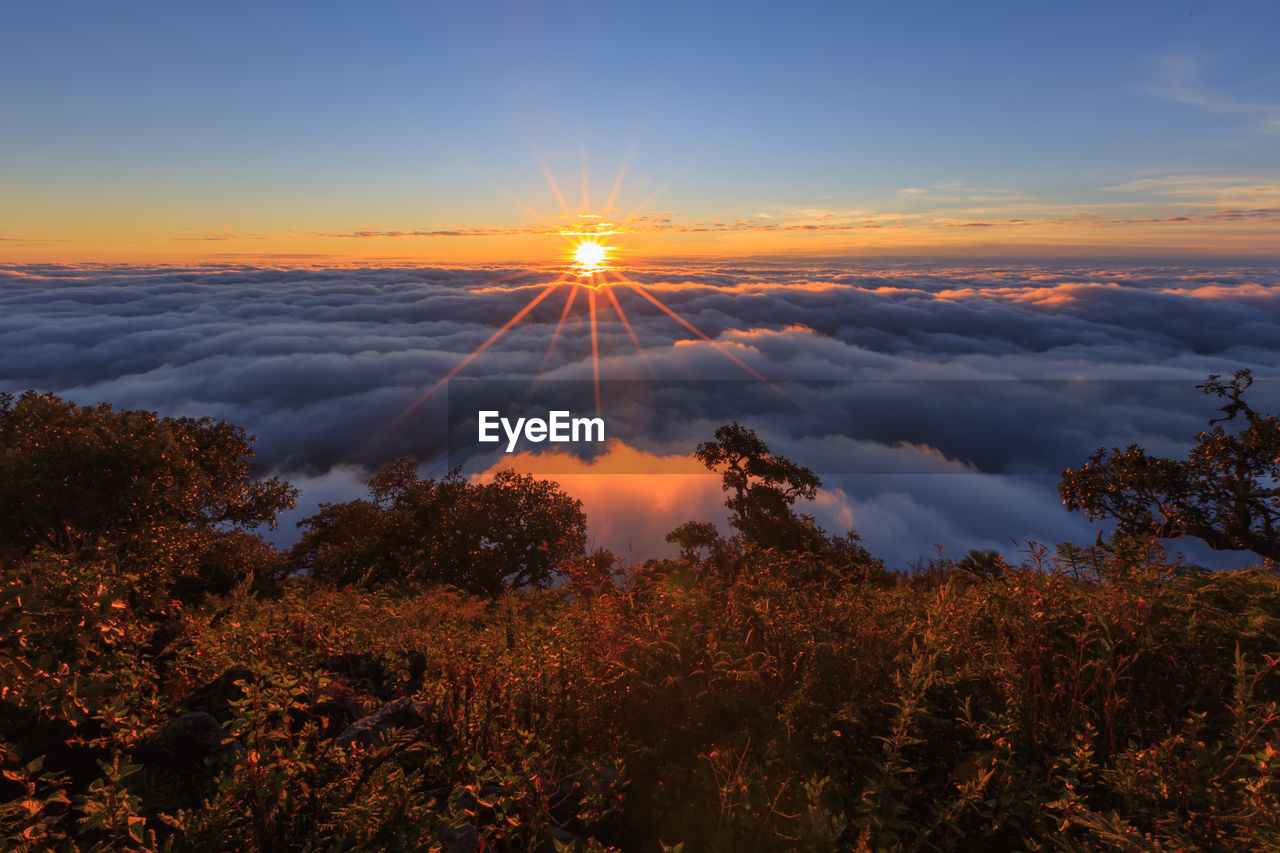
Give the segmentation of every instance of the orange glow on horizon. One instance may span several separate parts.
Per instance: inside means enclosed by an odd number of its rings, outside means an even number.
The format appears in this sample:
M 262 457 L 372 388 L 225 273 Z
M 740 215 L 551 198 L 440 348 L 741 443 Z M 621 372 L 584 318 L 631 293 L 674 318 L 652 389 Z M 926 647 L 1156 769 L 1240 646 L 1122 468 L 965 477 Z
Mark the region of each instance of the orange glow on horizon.
M 887 224 L 820 221 L 709 222 L 635 211 L 604 222 L 601 215 L 567 212 L 553 216 L 532 215 L 521 201 L 526 219 L 510 221 L 499 216 L 493 223 L 419 228 L 412 224 L 372 228 L 344 224 L 338 216 L 317 221 L 273 222 L 265 227 L 207 226 L 196 212 L 163 227 L 101 210 L 77 219 L 53 218 L 0 230 L 0 263 L 124 264 L 129 263 L 220 265 L 249 263 L 272 267 L 511 266 L 537 264 L 558 253 L 561 265 L 576 265 L 577 242 L 557 251 L 556 241 L 604 242 L 605 234 L 625 234 L 627 258 L 637 260 L 692 258 L 733 261 L 749 256 L 854 258 L 868 256 L 1012 257 L 1121 256 L 1275 256 L 1277 219 L 1159 221 L 1028 218 L 1016 225 L 995 222 L 984 228 L 958 226 L 918 214 Z

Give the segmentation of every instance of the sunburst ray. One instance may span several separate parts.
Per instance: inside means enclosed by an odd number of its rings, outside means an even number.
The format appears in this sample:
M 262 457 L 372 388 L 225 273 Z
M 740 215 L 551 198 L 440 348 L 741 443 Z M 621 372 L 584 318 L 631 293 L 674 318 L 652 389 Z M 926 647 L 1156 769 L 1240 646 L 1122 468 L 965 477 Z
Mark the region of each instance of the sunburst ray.
M 626 155 L 607 201 L 603 210 L 607 213 L 609 210 L 613 210 L 617 198 L 628 170 L 635 149 L 633 144 Z
M 405 417 L 424 402 L 442 386 L 464 369 L 560 286 L 564 281 L 562 277 L 544 286 L 542 291 L 523 308 L 513 316 L 487 339 L 412 402 L 384 427 L 389 428 Z
M 612 287 L 604 287 L 603 291 L 612 304 L 621 322 L 631 339 L 650 377 L 656 379 L 656 374 L 646 352 L 643 348 L 619 301 L 613 292 Z
M 546 164 L 540 157 L 536 157 L 538 163 L 565 216 L 572 216 L 572 212 Z
M 579 288 L 575 286 L 571 286 L 566 301 L 548 346 L 538 370 L 538 377 L 542 375 L 552 355 L 555 345 L 576 298 Z
M 594 396 L 596 415 L 600 416 L 602 408 L 601 401 L 598 339 L 597 332 L 597 316 L 596 289 L 588 289 L 590 324 L 590 329 L 594 390 Z
M 805 406 L 770 380 L 727 349 L 720 343 L 711 338 L 648 292 L 637 282 L 624 278 L 623 283 L 643 297 L 726 357 L 789 401 L 807 411 Z

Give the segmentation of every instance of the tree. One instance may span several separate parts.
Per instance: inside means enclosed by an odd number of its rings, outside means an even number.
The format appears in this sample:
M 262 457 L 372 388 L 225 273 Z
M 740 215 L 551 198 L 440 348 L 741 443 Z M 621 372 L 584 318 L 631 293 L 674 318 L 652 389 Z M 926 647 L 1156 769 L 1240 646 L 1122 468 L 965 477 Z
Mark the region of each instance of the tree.
M 445 583 L 479 593 L 494 594 L 504 586 L 547 586 L 558 563 L 584 553 L 586 520 L 579 501 L 566 495 L 557 484 L 508 471 L 500 472 L 488 483 L 470 483 L 455 469 L 441 479 L 419 479 L 411 459 L 399 459 L 377 472 L 368 482 L 371 500 L 322 505 L 319 513 L 300 522 L 304 535 L 292 553 L 296 565 L 316 578 L 344 583 L 385 583 L 399 580 Z
M 28 391 L 18 398 L 0 394 L 0 556 L 20 557 L 42 547 L 68 553 L 83 549 L 110 550 L 114 558 L 167 585 L 185 576 L 190 591 L 208 588 L 198 577 L 202 566 L 244 566 L 230 551 L 260 552 L 265 543 L 240 529 L 274 525 L 278 512 L 292 507 L 297 490 L 277 479 L 252 480 L 253 440 L 238 427 L 208 418 L 159 418 L 153 411 L 115 410 L 108 404 L 81 407 L 52 395 Z
M 842 536 L 828 536 L 810 515 L 793 511 L 796 500 L 814 498 L 822 482 L 813 471 L 781 456 L 774 456 L 754 431 L 735 422 L 716 429 L 714 441 L 700 444 L 694 455 L 710 469 L 721 471 L 731 525 L 739 532 L 741 539 L 722 540 L 709 522 L 687 522 L 669 533 L 666 540 L 681 545 L 683 559 L 697 561 L 699 547 L 708 547 L 709 553 L 703 565 L 731 584 L 749 561 L 758 564 L 764 558 L 759 549 L 772 549 L 775 553 L 764 561 L 776 571 L 795 581 L 824 583 L 831 582 L 865 581 L 883 576 L 883 563 L 866 552 L 857 533 L 851 530 Z
M 1119 531 L 1128 534 L 1147 534 L 1162 538 L 1193 536 L 1217 550 L 1248 550 L 1272 559 L 1280 559 L 1280 487 L 1280 424 L 1274 415 L 1262 415 L 1249 406 L 1243 396 L 1253 382 L 1251 371 L 1245 368 L 1226 381 L 1213 374 L 1197 389 L 1226 401 L 1218 409 L 1223 415 L 1209 420 L 1210 430 L 1200 432 L 1187 460 L 1176 460 L 1150 456 L 1140 447 L 1098 449 L 1083 467 L 1065 471 L 1058 490 L 1067 508 L 1084 512 L 1091 518 L 1115 518 Z
M 720 539 L 720 535 L 713 523 L 705 521 L 688 521 L 675 528 L 666 535 L 665 540 L 680 547 L 680 557 L 691 563 L 699 561 L 699 548 L 706 548 L 710 555 Z
M 801 550 L 812 544 L 815 530 L 822 536 L 810 519 L 796 515 L 792 508 L 797 499 L 813 499 L 822 482 L 812 470 L 784 458 L 772 455 L 763 441 L 750 428 L 734 423 L 717 428 L 714 441 L 701 443 L 693 455 L 711 470 L 721 470 L 723 487 L 728 494 L 725 504 L 730 510 L 730 524 L 750 542 L 766 547 L 774 547 L 786 550 Z

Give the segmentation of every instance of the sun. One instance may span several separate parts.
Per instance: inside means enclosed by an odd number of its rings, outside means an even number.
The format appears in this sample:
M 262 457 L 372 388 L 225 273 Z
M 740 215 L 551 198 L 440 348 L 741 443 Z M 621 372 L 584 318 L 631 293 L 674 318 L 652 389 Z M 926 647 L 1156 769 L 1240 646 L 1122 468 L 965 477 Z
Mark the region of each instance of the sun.
M 593 240 L 583 240 L 576 245 L 573 256 L 578 266 L 582 268 L 584 272 L 589 273 L 601 270 L 608 256 L 609 248 Z
M 710 337 L 649 291 L 646 285 L 629 277 L 619 264 L 610 264 L 612 253 L 626 250 L 599 242 L 613 235 L 632 233 L 626 226 L 602 219 L 604 215 L 572 211 L 544 165 L 543 170 L 562 209 L 558 228 L 544 221 L 538 233 L 558 236 L 568 241 L 568 251 L 557 255 L 555 278 L 534 286 L 538 293 L 485 340 L 412 401 L 382 429 L 399 422 L 473 362 L 553 294 L 562 293 L 565 298 L 537 373 L 539 380 L 546 370 L 563 330 L 580 326 L 584 316 L 590 337 L 591 365 L 597 415 L 602 411 L 600 317 L 610 309 L 627 334 L 651 377 L 658 378 L 638 335 L 623 307 L 628 293 L 639 297 L 760 381 L 768 385 L 793 403 L 797 402 L 720 341 Z M 603 211 L 611 211 L 626 168 L 625 164 Z M 624 223 L 635 219 L 648 201 L 620 220 Z M 572 314 L 579 297 L 585 297 L 585 311 Z M 521 274 L 496 277 L 487 286 L 516 277 Z M 584 171 L 583 208 L 588 206 Z M 486 292 L 495 288 L 484 286 L 476 292 Z M 522 203 L 529 214 L 539 216 Z M 531 286 L 522 283 L 515 286 L 520 289 Z

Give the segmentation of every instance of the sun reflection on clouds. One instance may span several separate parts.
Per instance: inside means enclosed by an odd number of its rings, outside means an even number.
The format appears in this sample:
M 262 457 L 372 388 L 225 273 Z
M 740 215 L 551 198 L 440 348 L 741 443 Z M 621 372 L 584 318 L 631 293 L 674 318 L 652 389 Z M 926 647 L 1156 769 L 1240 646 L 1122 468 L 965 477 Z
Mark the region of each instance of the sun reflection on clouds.
M 690 518 L 719 519 L 727 532 L 720 479 L 691 456 L 654 454 L 617 441 L 610 441 L 606 452 L 588 461 L 557 451 L 514 453 L 472 477 L 473 481 L 489 481 L 499 470 L 513 470 L 557 482 L 567 493 L 583 502 L 589 525 L 589 536 L 594 547 L 607 547 L 625 557 L 628 543 L 644 544 L 646 557 L 653 555 L 653 544 L 662 542 L 666 533 Z

